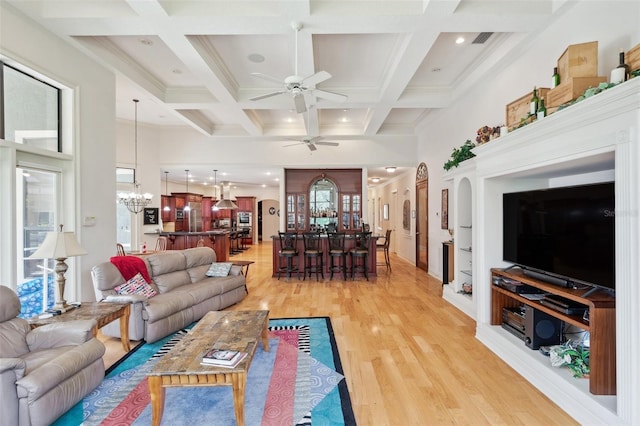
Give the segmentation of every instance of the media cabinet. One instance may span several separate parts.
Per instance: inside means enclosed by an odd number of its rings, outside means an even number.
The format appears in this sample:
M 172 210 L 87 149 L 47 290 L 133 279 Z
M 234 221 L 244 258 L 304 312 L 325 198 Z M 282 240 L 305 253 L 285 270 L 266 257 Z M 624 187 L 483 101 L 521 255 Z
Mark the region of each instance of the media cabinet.
M 530 300 L 518 294 L 493 284 L 491 288 L 491 325 L 502 325 L 502 309 L 506 307 L 517 307 L 523 304 L 531 306 L 567 323 L 590 332 L 590 364 L 589 391 L 596 395 L 616 395 L 616 339 L 615 316 L 615 297 L 601 290 L 596 291 L 586 297 L 582 297 L 589 289 L 573 289 L 560 287 L 526 276 L 521 269 L 513 269 L 506 271 L 494 267 L 491 271 L 491 283 L 495 277 L 502 277 L 518 281 L 541 290 L 545 293 L 554 294 L 574 301 L 589 308 L 589 321 L 585 321 L 582 316 L 568 315 L 543 305 L 537 301 Z

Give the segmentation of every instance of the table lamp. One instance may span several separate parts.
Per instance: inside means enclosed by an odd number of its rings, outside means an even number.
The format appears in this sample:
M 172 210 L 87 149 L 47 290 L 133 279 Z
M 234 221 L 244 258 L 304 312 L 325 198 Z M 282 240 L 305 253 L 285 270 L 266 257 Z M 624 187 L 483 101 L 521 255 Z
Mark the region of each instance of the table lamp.
M 57 275 L 58 295 L 53 309 L 63 310 L 68 308 L 64 295 L 65 283 L 66 280 L 64 275 L 68 268 L 65 260 L 69 257 L 74 257 L 88 254 L 79 244 L 73 232 L 62 232 L 63 226 L 61 224 L 59 232 L 48 232 L 43 243 L 29 258 L 32 259 L 56 259 L 57 263 L 54 270 Z

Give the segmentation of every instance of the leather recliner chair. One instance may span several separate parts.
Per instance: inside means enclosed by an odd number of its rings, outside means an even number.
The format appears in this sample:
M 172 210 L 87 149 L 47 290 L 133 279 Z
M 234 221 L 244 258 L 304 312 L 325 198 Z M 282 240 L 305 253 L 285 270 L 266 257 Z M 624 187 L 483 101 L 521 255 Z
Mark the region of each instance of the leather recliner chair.
M 0 285 L 0 414 L 0 426 L 49 425 L 83 398 L 100 384 L 104 377 L 105 370 L 102 358 L 106 347 L 92 334 L 96 322 L 92 320 L 69 321 L 46 325 L 31 330 L 28 322 L 24 319 L 16 317 L 20 312 L 20 302 L 15 292 L 7 287 Z

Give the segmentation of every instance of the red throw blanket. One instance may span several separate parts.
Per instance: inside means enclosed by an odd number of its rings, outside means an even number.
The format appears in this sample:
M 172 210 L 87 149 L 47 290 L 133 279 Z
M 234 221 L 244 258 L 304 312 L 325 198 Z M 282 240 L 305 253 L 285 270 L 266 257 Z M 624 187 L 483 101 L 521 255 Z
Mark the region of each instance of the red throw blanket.
M 148 283 L 151 283 L 151 279 L 148 272 L 145 262 L 141 258 L 134 256 L 114 256 L 110 258 L 111 263 L 119 270 L 123 277 L 127 281 L 132 278 L 139 272 Z

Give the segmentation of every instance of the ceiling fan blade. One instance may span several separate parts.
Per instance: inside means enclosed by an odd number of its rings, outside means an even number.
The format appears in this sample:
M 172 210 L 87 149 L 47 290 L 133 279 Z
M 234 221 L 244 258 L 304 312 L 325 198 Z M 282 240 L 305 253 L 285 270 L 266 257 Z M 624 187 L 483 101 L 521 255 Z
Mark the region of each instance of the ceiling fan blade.
M 307 145 L 310 151 L 316 151 L 317 149 L 317 147 L 312 143 L 308 143 Z
M 332 77 L 331 74 L 325 71 L 321 71 L 309 76 L 302 79 L 302 84 L 307 87 L 310 86 L 314 86 Z
M 286 91 L 275 91 L 277 92 L 273 92 L 262 95 L 257 96 L 250 98 L 249 99 L 249 100 L 254 101 L 263 99 L 287 93 Z
M 316 145 L 335 146 L 339 146 L 339 143 L 335 142 L 321 141 L 319 142 L 315 142 Z
M 306 111 L 307 111 L 304 95 L 300 93 L 301 94 L 294 95 L 293 100 L 294 98 L 294 102 L 296 109 L 297 113 L 302 113 Z
M 313 89 L 312 92 L 315 96 L 335 102 L 342 102 L 346 101 L 348 97 L 345 95 L 338 93 L 326 91 L 325 90 Z
M 282 146 L 284 147 L 289 147 L 303 144 L 306 142 L 300 142 L 296 143 L 287 145 Z
M 260 73 L 254 72 L 256 73 L 251 73 L 251 75 L 259 78 L 277 83 L 281 85 L 283 84 L 283 79 L 279 79 L 277 78 L 266 74 Z

